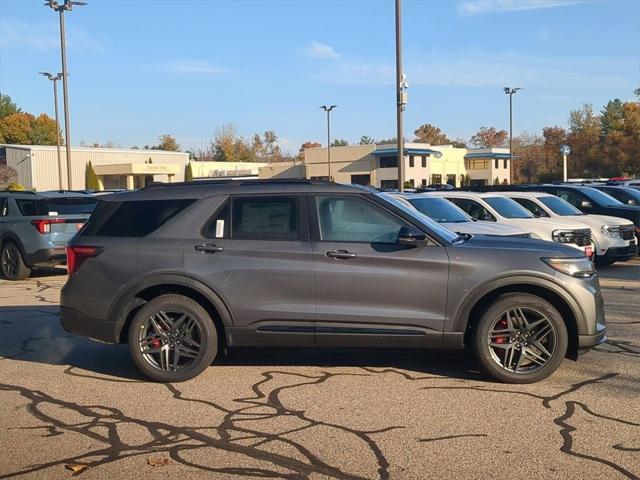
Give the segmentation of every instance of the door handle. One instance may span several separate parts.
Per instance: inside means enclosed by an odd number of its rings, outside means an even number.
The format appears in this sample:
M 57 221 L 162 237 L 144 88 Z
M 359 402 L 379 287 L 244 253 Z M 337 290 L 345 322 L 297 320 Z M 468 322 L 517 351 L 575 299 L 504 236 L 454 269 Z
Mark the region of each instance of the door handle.
M 200 244 L 194 246 L 194 250 L 206 253 L 210 253 L 212 254 L 217 252 L 221 252 L 225 249 L 224 248 L 220 246 L 216 246 L 215 244 Z
M 357 255 L 354 253 L 349 252 L 345 250 L 337 250 L 333 251 L 328 251 L 324 254 L 328 257 L 333 258 L 344 259 L 348 259 L 355 258 Z

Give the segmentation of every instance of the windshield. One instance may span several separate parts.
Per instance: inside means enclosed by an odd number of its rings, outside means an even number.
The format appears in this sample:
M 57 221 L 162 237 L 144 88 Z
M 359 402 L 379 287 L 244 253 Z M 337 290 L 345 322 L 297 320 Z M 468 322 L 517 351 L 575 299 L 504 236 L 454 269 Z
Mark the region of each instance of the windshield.
M 565 216 L 584 215 L 582 212 L 569 203 L 563 199 L 558 197 L 552 196 L 546 197 L 538 197 L 538 200 L 550 209 L 554 213 L 561 216 Z
M 455 223 L 472 222 L 471 218 L 468 216 L 460 209 L 444 198 L 434 197 L 432 198 L 407 198 L 406 200 L 421 213 L 440 223 Z
M 504 197 L 489 197 L 483 199 L 502 216 L 506 218 L 536 218 L 531 213 L 512 199 Z
M 392 204 L 401 210 L 410 217 L 416 220 L 420 224 L 424 225 L 442 238 L 451 243 L 452 243 L 459 239 L 459 236 L 453 232 L 441 226 L 430 218 L 417 210 L 408 206 L 404 202 L 384 193 L 376 193 L 375 195 L 387 202 Z
M 588 188 L 583 189 L 583 193 L 593 201 L 603 206 L 618 207 L 624 205 L 624 204 L 608 194 L 593 188 Z

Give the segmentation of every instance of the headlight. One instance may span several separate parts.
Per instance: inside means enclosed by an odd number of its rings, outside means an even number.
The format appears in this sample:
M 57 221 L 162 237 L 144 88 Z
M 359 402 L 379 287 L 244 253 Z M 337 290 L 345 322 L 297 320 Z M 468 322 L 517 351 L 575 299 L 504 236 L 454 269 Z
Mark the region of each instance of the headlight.
M 591 244 L 591 233 L 590 229 L 580 229 L 576 230 L 554 230 L 552 233 L 552 238 L 554 242 L 569 244 L 568 243 L 576 244 L 580 246 L 585 246 Z
M 575 258 L 541 258 L 541 260 L 555 270 L 570 276 L 581 278 L 588 278 L 592 276 L 596 273 L 593 263 L 587 257 L 577 257 Z
M 620 226 L 608 225 L 603 225 L 601 228 L 601 233 L 605 236 L 612 238 L 620 238 Z

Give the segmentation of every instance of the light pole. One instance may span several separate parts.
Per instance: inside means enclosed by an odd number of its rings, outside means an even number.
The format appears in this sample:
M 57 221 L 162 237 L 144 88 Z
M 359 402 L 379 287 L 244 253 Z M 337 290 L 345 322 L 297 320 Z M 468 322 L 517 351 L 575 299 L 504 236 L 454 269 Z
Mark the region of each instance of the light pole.
M 61 46 L 62 77 L 63 85 L 63 98 L 65 122 L 65 142 L 66 152 L 67 174 L 67 189 L 72 190 L 72 174 L 71 151 L 70 128 L 70 124 L 68 100 L 68 79 L 66 59 L 65 27 L 64 18 L 64 11 L 71 11 L 74 5 L 86 5 L 86 2 L 73 0 L 49 0 L 44 4 L 60 14 L 59 15 Z
M 328 177 L 329 181 L 332 181 L 331 170 L 331 146 L 330 123 L 330 113 L 333 109 L 337 107 L 337 105 L 333 105 L 327 106 L 328 105 L 323 105 L 319 107 L 326 112 L 327 116 L 327 148 L 328 170 Z
M 54 104 L 55 117 L 56 129 L 56 138 L 58 167 L 59 181 L 59 189 L 63 191 L 63 182 L 62 178 L 63 174 L 63 167 L 60 148 L 61 147 L 60 138 L 60 128 L 58 110 L 57 81 L 62 78 L 62 73 L 58 73 L 57 75 L 47 72 L 39 72 L 39 74 L 44 76 L 48 79 L 53 82 Z
M 402 62 L 402 55 L 401 0 L 395 0 L 395 13 L 396 53 L 396 79 L 397 101 L 397 141 L 398 181 L 398 189 L 401 193 L 404 188 L 404 149 L 403 126 L 403 114 L 407 100 L 407 94 L 406 90 L 408 86 L 405 79 L 405 75 L 402 72 L 403 67 Z
M 513 142 L 513 120 L 512 97 L 517 91 L 521 89 L 521 87 L 512 88 L 510 87 L 504 87 L 504 93 L 509 95 L 509 146 L 510 180 L 509 184 L 513 184 L 513 170 L 514 172 L 512 148 Z

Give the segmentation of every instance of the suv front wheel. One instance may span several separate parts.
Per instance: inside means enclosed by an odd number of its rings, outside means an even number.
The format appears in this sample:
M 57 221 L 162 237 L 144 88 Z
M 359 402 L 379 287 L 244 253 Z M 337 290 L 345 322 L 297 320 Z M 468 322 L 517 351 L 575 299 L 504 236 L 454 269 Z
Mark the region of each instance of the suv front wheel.
M 147 377 L 160 382 L 179 382 L 191 379 L 204 371 L 214 361 L 218 348 L 218 337 L 214 323 L 205 309 L 198 303 L 190 298 L 174 294 L 167 294 L 152 299 L 137 312 L 131 324 L 128 336 L 129 348 L 135 364 Z
M 473 340 L 476 357 L 485 371 L 495 379 L 509 383 L 531 383 L 539 381 L 551 375 L 561 364 L 567 351 L 568 337 L 566 326 L 560 314 L 555 307 L 545 300 L 537 296 L 523 293 L 503 294 L 485 311 L 475 327 Z

